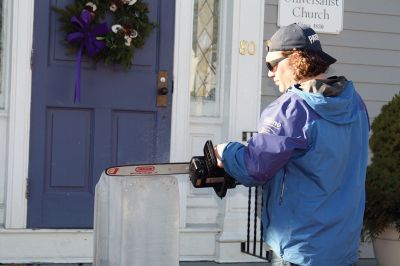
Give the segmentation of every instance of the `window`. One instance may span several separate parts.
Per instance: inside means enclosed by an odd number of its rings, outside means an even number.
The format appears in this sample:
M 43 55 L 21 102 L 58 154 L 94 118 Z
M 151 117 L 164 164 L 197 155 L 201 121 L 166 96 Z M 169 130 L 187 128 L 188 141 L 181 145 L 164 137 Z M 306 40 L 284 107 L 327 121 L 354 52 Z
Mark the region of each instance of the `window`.
M 191 116 L 198 117 L 218 117 L 220 114 L 220 89 L 218 89 L 219 58 L 218 54 L 219 20 L 220 0 L 194 0 L 192 58 L 192 70 L 190 84 L 191 106 Z

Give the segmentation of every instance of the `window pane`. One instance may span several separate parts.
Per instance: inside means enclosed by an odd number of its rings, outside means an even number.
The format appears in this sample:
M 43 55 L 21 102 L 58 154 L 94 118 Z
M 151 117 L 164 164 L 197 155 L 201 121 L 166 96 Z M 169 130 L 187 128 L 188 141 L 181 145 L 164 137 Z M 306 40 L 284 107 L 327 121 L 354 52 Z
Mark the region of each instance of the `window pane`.
M 219 116 L 220 94 L 218 87 L 218 72 L 219 64 L 218 57 L 219 15 L 219 0 L 194 0 L 193 38 L 192 51 L 192 66 L 190 94 L 191 94 L 191 116 L 202 116 L 215 117 Z

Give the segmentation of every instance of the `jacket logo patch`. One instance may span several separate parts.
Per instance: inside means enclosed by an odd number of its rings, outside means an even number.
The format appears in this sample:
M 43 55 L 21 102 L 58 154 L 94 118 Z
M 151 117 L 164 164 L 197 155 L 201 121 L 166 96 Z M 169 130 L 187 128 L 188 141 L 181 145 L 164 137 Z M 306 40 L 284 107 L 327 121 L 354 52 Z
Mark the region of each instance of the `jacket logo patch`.
M 281 129 L 282 125 L 281 123 L 274 120 L 274 119 L 270 117 L 266 117 L 263 119 L 262 126 L 260 132 L 261 133 L 278 134 L 279 130 Z

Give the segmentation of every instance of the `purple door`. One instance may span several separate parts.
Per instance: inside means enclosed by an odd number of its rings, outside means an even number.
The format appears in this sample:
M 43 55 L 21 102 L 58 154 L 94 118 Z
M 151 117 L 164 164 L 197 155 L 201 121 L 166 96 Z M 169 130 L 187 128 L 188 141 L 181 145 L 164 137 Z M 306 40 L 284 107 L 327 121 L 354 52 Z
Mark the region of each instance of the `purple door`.
M 82 63 L 81 80 L 81 101 L 74 104 L 74 87 L 76 67 L 75 55 L 69 55 L 62 42 L 65 35 L 60 31 L 56 13 L 51 10 L 51 6 L 64 6 L 73 1 L 69 0 L 35 1 L 34 43 L 33 48 L 32 69 L 33 73 L 30 142 L 28 224 L 29 228 L 91 228 L 93 224 L 94 188 L 102 172 L 107 166 L 127 164 L 169 161 L 171 102 L 172 80 L 168 80 L 168 107 L 157 107 L 156 95 L 158 75 L 160 71 L 166 71 L 172 76 L 174 22 L 174 0 L 147 0 L 150 20 L 159 25 L 147 40 L 144 47 L 136 52 L 132 69 L 126 70 L 119 66 L 94 65 L 90 60 L 84 58 Z

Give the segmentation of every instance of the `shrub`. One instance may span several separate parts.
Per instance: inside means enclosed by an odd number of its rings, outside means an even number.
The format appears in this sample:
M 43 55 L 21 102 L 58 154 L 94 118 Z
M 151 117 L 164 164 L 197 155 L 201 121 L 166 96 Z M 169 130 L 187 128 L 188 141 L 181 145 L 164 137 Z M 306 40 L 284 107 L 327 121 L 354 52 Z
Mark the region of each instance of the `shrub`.
M 381 112 L 374 120 L 372 124 L 372 134 L 369 142 L 373 155 L 371 163 L 367 168 L 366 187 L 366 206 L 364 218 L 364 236 L 374 238 L 384 231 L 388 225 L 395 225 L 398 232 L 400 232 L 400 94 L 394 96 L 392 100 L 383 107 Z

